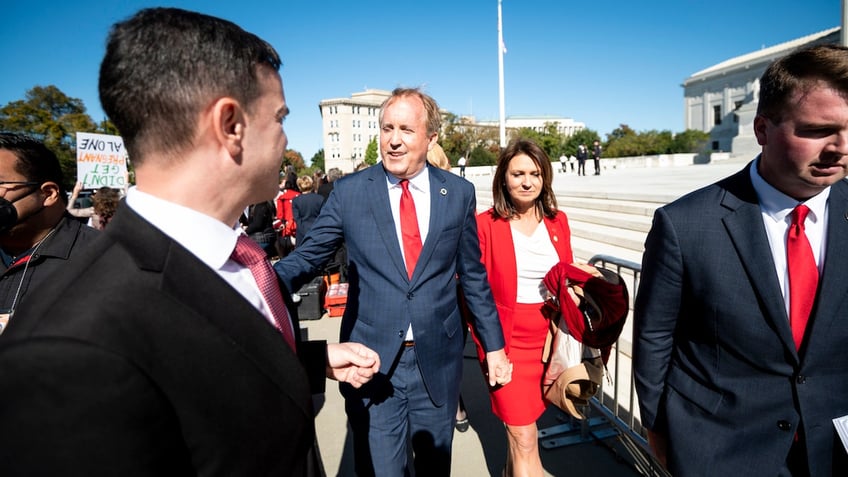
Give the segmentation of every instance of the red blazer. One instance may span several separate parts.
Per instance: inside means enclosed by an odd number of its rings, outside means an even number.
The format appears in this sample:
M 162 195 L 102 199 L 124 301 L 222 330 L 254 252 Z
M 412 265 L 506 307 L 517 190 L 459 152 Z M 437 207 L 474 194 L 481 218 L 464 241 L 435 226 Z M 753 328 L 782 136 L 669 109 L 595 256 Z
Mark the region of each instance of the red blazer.
M 300 195 L 300 192 L 291 189 L 287 189 L 276 198 L 276 222 L 280 224 L 281 229 L 280 232 L 283 237 L 296 236 L 296 223 L 293 217 L 292 202 L 294 198 Z
M 505 343 L 505 352 L 509 352 L 513 326 L 514 310 L 517 299 L 517 266 L 509 220 L 494 217 L 493 208 L 476 216 L 481 253 L 481 259 L 486 269 L 489 281 L 502 326 Z M 570 231 L 565 213 L 559 210 L 553 219 L 545 218 L 544 223 L 560 260 L 569 263 L 574 262 L 570 241 Z M 472 332 L 478 351 L 478 358 L 482 361 L 485 355 L 476 336 Z

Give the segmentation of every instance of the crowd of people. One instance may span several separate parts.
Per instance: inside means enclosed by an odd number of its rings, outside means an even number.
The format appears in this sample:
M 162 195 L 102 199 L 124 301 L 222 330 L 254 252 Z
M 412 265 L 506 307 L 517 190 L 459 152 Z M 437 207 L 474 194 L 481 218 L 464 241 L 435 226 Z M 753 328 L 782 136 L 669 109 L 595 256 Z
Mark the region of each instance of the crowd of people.
M 312 395 L 322 393 L 327 379 L 339 380 L 353 443 L 353 467 L 359 476 L 449 476 L 454 432 L 469 426 L 460 397 L 465 334 L 470 328 L 494 413 L 504 424 L 507 452 L 504 476 L 543 476 L 536 422 L 549 404 L 542 391 L 543 354 L 550 328 L 548 274 L 555 266 L 574 263 L 568 217 L 556 204 L 551 160 L 535 142 L 516 137 L 500 152 L 492 183 L 493 208 L 477 213 L 474 186 L 453 171 L 438 141 L 442 118 L 436 101 L 418 88 L 396 88 L 379 109 L 381 162 L 344 177 L 338 169 L 298 177 L 292 166 L 279 173 L 288 138 L 281 124 L 288 113 L 277 51 L 268 43 L 227 20 L 173 8 L 150 8 L 112 26 L 100 68 L 99 97 L 134 161 L 135 185 L 127 190 L 97 189 L 91 207 L 74 207 L 81 185 L 66 193 L 57 157 L 35 138 L 0 132 L 0 475 L 324 475 L 315 430 Z M 674 475 L 844 475 L 848 459 L 830 420 L 848 415 L 848 336 L 848 258 L 837 250 L 848 234 L 848 48 L 824 45 L 798 51 L 776 61 L 763 75 L 754 132 L 763 151 L 739 173 L 658 209 L 648 236 L 634 312 L 634 369 L 642 418 L 655 458 Z M 342 249 L 350 288 L 338 344 L 303 339 L 292 294 L 337 260 Z M 579 175 L 591 153 L 598 175 L 601 148 L 597 140 L 591 151 L 582 144 L 576 153 Z M 587 297 L 570 289 L 560 299 L 586 310 Z

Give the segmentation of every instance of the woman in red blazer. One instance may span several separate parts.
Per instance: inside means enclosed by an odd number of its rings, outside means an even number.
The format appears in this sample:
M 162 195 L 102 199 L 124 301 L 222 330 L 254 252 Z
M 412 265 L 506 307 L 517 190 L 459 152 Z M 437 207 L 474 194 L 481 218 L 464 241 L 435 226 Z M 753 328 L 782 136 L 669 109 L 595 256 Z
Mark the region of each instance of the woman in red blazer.
M 559 261 L 573 262 L 568 222 L 565 213 L 558 211 L 552 187 L 553 172 L 549 158 L 539 146 L 526 138 L 512 141 L 500 154 L 493 182 L 493 208 L 476 216 L 482 257 L 502 324 L 506 350 L 514 367 L 512 380 L 509 384 L 491 391 L 492 410 L 506 425 L 508 448 L 506 475 L 543 475 L 537 440 L 536 421 L 546 409 L 541 384 L 543 373 L 542 352 L 549 324 L 540 311 L 547 294 L 541 279 Z M 479 358 L 485 357 L 475 337 Z

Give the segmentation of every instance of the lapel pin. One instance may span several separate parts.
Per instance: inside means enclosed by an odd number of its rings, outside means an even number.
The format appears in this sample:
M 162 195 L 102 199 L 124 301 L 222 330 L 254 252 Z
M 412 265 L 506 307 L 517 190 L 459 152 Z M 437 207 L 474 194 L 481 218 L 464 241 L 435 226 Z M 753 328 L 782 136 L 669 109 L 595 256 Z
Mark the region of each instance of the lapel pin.
M 440 190 L 440 194 L 443 196 L 446 196 L 447 194 L 447 190 L 445 188 L 441 188 Z

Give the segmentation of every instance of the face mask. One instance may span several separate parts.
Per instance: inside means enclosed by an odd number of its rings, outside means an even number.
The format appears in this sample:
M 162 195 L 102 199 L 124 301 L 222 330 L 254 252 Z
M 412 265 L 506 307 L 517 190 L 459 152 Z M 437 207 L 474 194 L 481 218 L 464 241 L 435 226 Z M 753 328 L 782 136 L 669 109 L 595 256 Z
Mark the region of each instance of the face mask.
M 17 222 L 17 212 L 12 202 L 8 201 L 7 199 L 0 197 L 0 233 L 4 233 L 13 227 Z
M 14 203 L 30 195 L 38 189 L 34 189 L 33 191 L 18 198 L 11 202 L 0 196 L 0 234 L 5 233 L 18 223 L 19 223 L 17 211 L 13 204 Z M 39 210 L 21 219 L 20 223 L 39 213 L 44 209 L 43 205 Z

